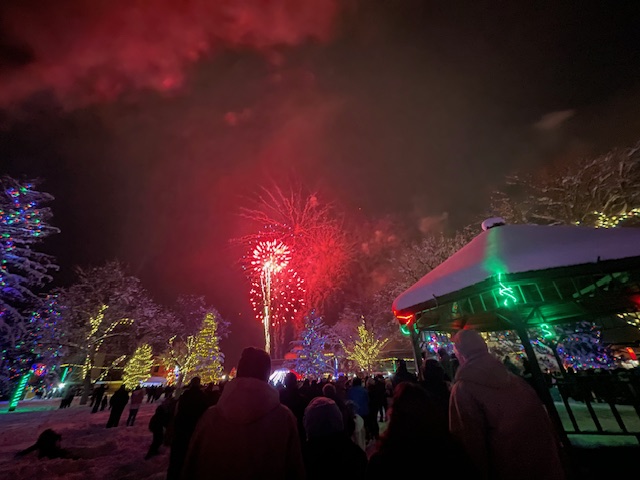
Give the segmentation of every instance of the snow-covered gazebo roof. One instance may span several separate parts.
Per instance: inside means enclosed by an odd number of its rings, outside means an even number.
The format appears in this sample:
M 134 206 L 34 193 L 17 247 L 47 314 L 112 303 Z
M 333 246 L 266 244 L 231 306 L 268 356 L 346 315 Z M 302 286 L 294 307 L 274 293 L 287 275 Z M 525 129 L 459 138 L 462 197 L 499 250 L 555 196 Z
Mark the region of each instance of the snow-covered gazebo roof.
M 544 275 L 565 273 L 569 270 L 592 274 L 611 270 L 608 266 L 615 262 L 617 270 L 621 265 L 628 266 L 634 264 L 637 271 L 640 266 L 640 229 L 625 228 L 601 229 L 571 226 L 504 225 L 488 229 L 477 236 L 473 240 L 395 299 L 393 308 L 397 315 L 414 314 L 458 300 L 471 292 L 484 292 L 479 300 L 485 313 L 494 305 L 499 306 L 500 297 L 506 290 L 513 291 L 507 284 L 516 280 L 530 279 Z M 536 286 L 538 292 L 534 293 L 521 289 L 513 292 L 524 303 L 544 303 L 544 292 Z M 476 313 L 471 302 L 466 312 Z M 576 286 L 578 294 L 582 295 L 580 287 Z M 578 298 L 574 292 L 573 301 Z

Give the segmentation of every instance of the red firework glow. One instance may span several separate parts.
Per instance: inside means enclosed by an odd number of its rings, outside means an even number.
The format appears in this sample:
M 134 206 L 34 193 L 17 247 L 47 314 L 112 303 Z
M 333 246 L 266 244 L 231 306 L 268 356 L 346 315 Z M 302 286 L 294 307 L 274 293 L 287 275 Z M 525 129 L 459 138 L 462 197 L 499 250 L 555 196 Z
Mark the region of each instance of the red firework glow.
M 257 317 L 264 325 L 265 339 L 265 349 L 271 353 L 272 344 L 277 347 L 281 346 L 283 334 L 281 327 L 289 321 L 293 320 L 304 303 L 305 292 L 302 279 L 294 269 L 287 268 L 291 259 L 291 251 L 284 243 L 276 241 L 264 241 L 258 243 L 253 251 L 250 273 L 252 284 L 252 288 L 250 292 L 252 305 Z

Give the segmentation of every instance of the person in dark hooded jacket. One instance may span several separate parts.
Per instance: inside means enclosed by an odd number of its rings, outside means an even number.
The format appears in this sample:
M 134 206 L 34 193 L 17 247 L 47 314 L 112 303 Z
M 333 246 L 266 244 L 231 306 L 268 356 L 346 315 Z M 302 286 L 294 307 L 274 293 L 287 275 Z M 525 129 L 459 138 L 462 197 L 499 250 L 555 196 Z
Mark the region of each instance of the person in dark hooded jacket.
M 303 447 L 303 455 L 308 480 L 321 480 L 327 477 L 326 471 L 319 467 L 326 463 L 327 459 L 331 459 L 331 468 L 337 473 L 339 478 L 347 478 L 351 480 L 363 479 L 367 464 L 367 458 L 365 452 L 351 440 L 344 428 L 343 414 L 332 399 L 324 397 L 317 397 L 311 401 L 305 410 L 304 417 L 304 424 L 307 437 L 307 441 Z
M 184 480 L 226 479 L 245 480 L 260 478 L 290 480 L 304 478 L 304 469 L 295 417 L 289 409 L 281 404 L 277 390 L 268 383 L 271 367 L 270 357 L 264 350 L 248 347 L 242 353 L 237 370 L 237 377 L 226 385 L 218 403 L 207 410 L 199 422 L 191 442 L 182 474 Z
M 171 442 L 170 460 L 167 477 L 167 480 L 176 480 L 180 478 L 180 475 L 189 446 L 189 442 L 199 420 L 202 415 L 208 407 L 207 397 L 201 388 L 201 379 L 195 376 L 191 381 L 188 388 L 180 397 L 176 406 L 173 429 L 173 436 Z
M 446 412 L 439 408 L 437 403 L 420 385 L 410 382 L 403 382 L 395 388 L 388 426 L 378 442 L 375 451 L 369 461 L 366 476 L 367 480 L 387 480 L 393 478 L 411 479 L 425 477 L 425 464 L 411 457 L 408 451 L 428 460 L 427 470 L 429 478 L 453 478 L 470 479 L 475 478 L 475 473 L 469 460 L 458 444 L 448 431 Z

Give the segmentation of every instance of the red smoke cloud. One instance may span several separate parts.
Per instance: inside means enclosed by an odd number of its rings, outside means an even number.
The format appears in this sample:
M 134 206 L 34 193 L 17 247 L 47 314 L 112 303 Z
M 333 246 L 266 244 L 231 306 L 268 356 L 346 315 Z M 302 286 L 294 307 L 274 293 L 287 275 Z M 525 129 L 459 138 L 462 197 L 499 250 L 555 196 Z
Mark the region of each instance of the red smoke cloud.
M 294 46 L 309 40 L 324 42 L 330 39 L 338 10 L 338 0 L 4 0 L 0 16 L 0 107 L 16 104 L 41 91 L 50 91 L 60 103 L 68 107 L 115 98 L 127 90 L 153 89 L 160 91 L 174 90 L 183 84 L 187 67 L 221 48 L 249 49 L 263 51 L 280 46 Z

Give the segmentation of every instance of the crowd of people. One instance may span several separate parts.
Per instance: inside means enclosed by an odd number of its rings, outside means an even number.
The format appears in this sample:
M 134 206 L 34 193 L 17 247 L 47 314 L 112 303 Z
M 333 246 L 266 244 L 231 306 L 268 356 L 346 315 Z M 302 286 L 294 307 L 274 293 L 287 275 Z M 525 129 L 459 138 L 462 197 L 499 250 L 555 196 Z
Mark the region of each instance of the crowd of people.
M 130 409 L 126 425 L 133 425 L 144 398 L 158 404 L 148 426 L 153 438 L 146 459 L 159 453 L 163 445 L 170 448 L 167 480 L 211 478 L 213 471 L 216 478 L 249 479 L 253 478 L 316 479 L 326 476 L 328 468 L 342 478 L 371 479 L 424 475 L 469 476 L 484 479 L 565 479 L 559 440 L 539 397 L 509 359 L 499 360 L 489 353 L 486 343 L 476 331 L 464 330 L 453 337 L 455 356 L 439 350 L 437 358 L 423 359 L 420 380 L 400 361 L 395 375 L 311 380 L 299 381 L 294 373 L 288 373 L 281 385 L 270 386 L 271 359 L 265 351 L 251 347 L 244 350 L 238 365 L 236 379 L 220 384 L 203 386 L 197 376 L 177 392 L 171 387 L 135 389 L 129 394 L 123 385 L 109 399 L 109 417 L 106 428 L 117 427 L 127 403 Z M 94 390 L 91 403 L 93 413 L 103 409 L 107 399 L 105 386 Z M 47 452 L 61 452 L 49 446 Z
M 175 405 L 168 480 L 210 478 L 214 469 L 216 478 L 325 478 L 328 469 L 343 478 L 370 479 L 425 475 L 452 475 L 491 479 L 565 479 L 560 443 L 542 402 L 527 381 L 510 371 L 509 366 L 491 355 L 482 337 L 474 331 L 462 331 L 454 337 L 455 358 L 441 351 L 438 359 L 425 359 L 420 382 L 401 362 L 395 375 L 387 380 L 380 376 L 298 381 L 294 373 L 286 375 L 283 384 L 273 388 L 268 382 L 271 366 L 269 354 L 251 347 L 244 350 L 237 369 L 237 377 L 222 387 L 211 404 L 198 379 L 194 379 Z M 378 432 L 380 423 L 386 421 L 383 433 Z

